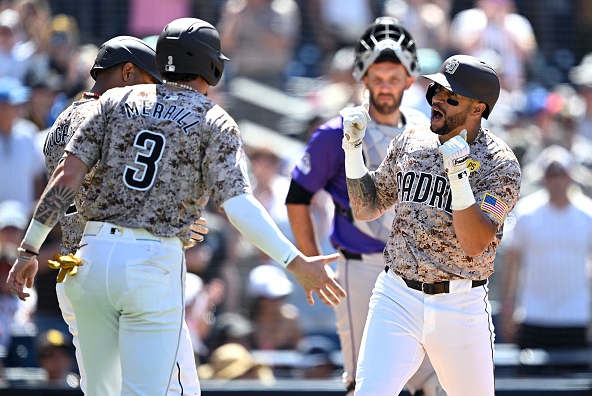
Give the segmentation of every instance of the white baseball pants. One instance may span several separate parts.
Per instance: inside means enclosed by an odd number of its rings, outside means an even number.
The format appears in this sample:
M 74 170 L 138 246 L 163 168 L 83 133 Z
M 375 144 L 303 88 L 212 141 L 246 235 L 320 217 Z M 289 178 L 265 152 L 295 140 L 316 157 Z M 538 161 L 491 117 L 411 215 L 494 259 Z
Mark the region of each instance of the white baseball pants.
M 443 387 L 449 396 L 494 396 L 494 368 L 493 357 L 494 335 L 487 285 L 472 288 L 469 280 L 451 281 L 450 293 L 431 295 L 409 288 L 401 278 L 390 271 L 380 273 L 372 295 L 357 368 L 355 396 L 374 396 L 397 395 L 420 366 L 427 352 Z
M 344 381 L 346 386 L 355 380 L 356 367 L 370 300 L 375 283 L 379 274 L 384 271 L 384 261 L 382 253 L 362 255 L 362 261 L 358 260 L 347 259 L 341 254 L 336 269 L 337 280 L 347 293 L 347 297 L 338 305 L 334 306 L 337 330 L 340 340 L 344 371 Z M 411 394 L 422 388 L 423 383 L 435 372 L 427 357 L 418 370 L 407 382 L 407 388 Z
M 64 291 L 74 310 L 79 349 L 86 378 L 86 396 L 150 396 L 178 394 L 169 392 L 169 384 L 177 369 L 177 351 L 180 344 L 184 306 L 183 302 L 185 267 L 182 243 L 178 238 L 162 238 L 156 237 L 144 230 L 125 228 L 105 223 L 99 228 L 95 222 L 89 222 L 86 230 L 93 229 L 95 236 L 86 231 L 77 255 L 85 260 L 75 277 L 68 277 L 64 285 Z M 190 341 L 184 352 L 193 355 Z

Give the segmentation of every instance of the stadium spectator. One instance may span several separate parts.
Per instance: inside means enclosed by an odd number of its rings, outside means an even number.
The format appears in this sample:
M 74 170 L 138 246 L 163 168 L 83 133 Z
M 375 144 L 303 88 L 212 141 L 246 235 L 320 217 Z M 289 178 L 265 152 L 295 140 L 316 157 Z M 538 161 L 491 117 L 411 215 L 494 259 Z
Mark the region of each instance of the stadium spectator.
M 254 268 L 249 274 L 247 289 L 249 295 L 252 299 L 252 307 L 250 311 L 250 318 L 254 326 L 253 341 L 253 348 L 261 350 L 294 350 L 303 335 L 299 323 L 300 313 L 296 307 L 285 302 L 286 297 L 293 291 L 293 284 L 279 266 L 272 264 L 263 264 Z
M 298 365 L 297 376 L 306 379 L 319 379 L 340 378 L 341 374 L 340 368 L 340 364 L 336 361 L 335 354 L 339 351 L 339 347 L 337 343 L 325 336 L 317 335 L 312 335 L 303 338 L 297 345 L 297 351 L 300 355 L 301 359 Z
M 28 209 L 32 206 L 41 193 L 45 179 L 44 161 L 42 153 L 36 141 L 36 136 L 38 129 L 32 122 L 25 120 L 22 116 L 23 105 L 29 101 L 30 91 L 19 80 L 12 77 L 0 77 L 0 202 L 5 200 L 12 199 L 19 201 Z
M 571 177 L 574 161 L 569 151 L 559 146 L 550 146 L 541 153 L 536 162 L 543 174 L 543 189 L 521 199 L 516 208 L 516 225 L 503 243 L 508 246 L 503 264 L 504 286 L 501 333 L 506 341 L 517 343 L 520 348 L 562 348 L 587 346 L 587 328 L 591 323 L 590 260 L 592 256 L 592 200 L 576 190 Z
M 20 82 L 24 81 L 25 74 L 29 65 L 29 58 L 30 54 L 23 42 L 23 34 L 21 17 L 19 13 L 12 9 L 8 8 L 0 12 L 0 76 L 7 76 L 17 78 Z
M 78 388 L 80 383 L 80 376 L 75 372 L 76 368 L 74 357 L 73 345 L 65 334 L 55 329 L 51 329 L 42 333 L 37 337 L 36 344 L 36 356 L 39 367 L 43 368 L 47 376 L 46 383 L 53 387 Z
M 533 60 L 537 50 L 537 43 L 531 23 L 527 18 L 515 12 L 515 5 L 514 0 L 475 0 L 474 7 L 460 12 L 453 17 L 450 29 L 450 44 L 457 47 L 456 52 L 471 55 L 483 59 L 483 51 L 492 50 L 498 53 L 503 62 L 501 70 L 495 69 L 504 74 L 501 87 L 509 91 L 522 88 L 527 77 L 527 71 Z
M 251 321 L 241 314 L 237 312 L 225 312 L 216 316 L 214 325 L 210 339 L 208 341 L 208 348 L 212 351 L 225 344 L 232 343 L 240 344 L 248 350 L 252 350 L 252 335 L 254 331 L 253 325 Z
M 449 55 L 450 47 L 450 16 L 452 5 L 452 0 L 386 0 L 384 3 L 384 14 L 394 17 L 403 22 L 414 38 L 418 48 L 433 48 L 437 50 L 440 56 L 445 58 Z
M 273 372 L 270 367 L 262 363 L 255 362 L 250 352 L 240 344 L 233 343 L 229 343 L 221 346 L 214 351 L 211 356 L 208 363 L 198 366 L 198 378 L 207 380 L 209 379 L 223 381 L 242 379 L 248 379 L 257 380 L 266 385 L 271 385 L 276 382 Z
M 226 80 L 235 76 L 247 77 L 277 88 L 282 88 L 285 81 L 285 72 L 294 55 L 295 44 L 301 28 L 301 17 L 298 5 L 294 0 L 228 0 L 222 12 L 218 26 L 222 47 L 228 57 L 233 60 L 228 65 Z

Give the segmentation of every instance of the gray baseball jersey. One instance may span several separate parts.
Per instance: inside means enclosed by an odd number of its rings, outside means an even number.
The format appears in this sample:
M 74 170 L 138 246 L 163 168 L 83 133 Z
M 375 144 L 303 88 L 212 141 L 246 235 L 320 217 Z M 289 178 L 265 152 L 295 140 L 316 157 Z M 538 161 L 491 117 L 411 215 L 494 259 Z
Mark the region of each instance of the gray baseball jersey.
M 81 100 L 73 103 L 59 115 L 47 135 L 44 146 L 44 152 L 46 163 L 46 169 L 50 177 L 59 164 L 64 154 L 64 149 L 75 131 L 89 114 L 93 112 L 94 107 L 88 105 L 93 100 Z M 76 210 L 74 204 L 68 211 L 67 215 L 60 220 L 60 225 L 62 232 L 62 238 L 61 251 L 64 256 L 70 253 L 75 253 L 83 232 L 86 221 Z M 79 191 L 78 196 L 79 202 L 83 201 L 88 184 L 92 177 L 94 168 L 86 177 Z
M 84 202 L 77 204 L 83 217 L 88 220 L 109 222 L 125 227 L 146 229 L 156 235 L 169 237 L 178 235 L 185 244 L 190 244 L 190 224 L 200 217 L 202 208 L 211 195 L 218 207 L 231 197 L 252 192 L 246 170 L 246 159 L 239 130 L 233 119 L 219 106 L 206 97 L 191 91 L 173 91 L 162 85 L 135 85 L 137 86 L 111 89 L 92 105 L 94 113 L 77 129 L 65 150 L 81 159 L 90 169 L 97 163 L 96 176 L 89 181 Z
M 384 254 L 386 262 L 396 274 L 406 279 L 430 282 L 459 279 L 483 280 L 489 277 L 493 272 L 495 248 L 500 242 L 503 234 L 503 222 L 518 200 L 521 176 L 519 164 L 514 154 L 504 142 L 486 129 L 482 129 L 470 146 L 470 157 L 467 166 L 471 172 L 469 179 L 477 204 L 495 224 L 498 230 L 493 241 L 481 255 L 474 257 L 467 256 L 462 249 L 452 226 L 451 194 L 448 178 L 443 165 L 438 136 L 426 126 L 405 131 L 391 142 L 387 157 L 376 171 L 371 173 L 374 179 L 378 195 L 388 200 L 387 205 L 394 205 L 395 216 L 391 233 Z M 425 226 L 414 227 L 419 223 Z

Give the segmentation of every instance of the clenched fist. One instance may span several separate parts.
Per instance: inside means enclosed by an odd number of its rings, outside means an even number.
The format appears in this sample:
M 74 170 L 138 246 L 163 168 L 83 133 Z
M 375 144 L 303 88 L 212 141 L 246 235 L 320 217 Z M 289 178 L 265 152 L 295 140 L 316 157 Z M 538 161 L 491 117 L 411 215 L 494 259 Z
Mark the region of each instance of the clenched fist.
M 371 119 L 368 112 L 369 104 L 365 102 L 362 106 L 348 107 L 341 110 L 340 114 L 343 118 L 343 131 L 344 135 L 343 142 L 343 148 L 357 148 L 361 143 L 365 134 L 367 124 Z
M 439 150 L 443 157 L 443 161 L 446 172 L 448 173 L 449 177 L 458 173 L 458 178 L 462 178 L 465 177 L 466 164 L 470 153 L 470 149 L 466 139 L 467 132 L 464 128 L 460 134 L 452 138 L 440 146 L 439 145 Z M 466 172 L 466 176 L 468 176 L 468 172 Z

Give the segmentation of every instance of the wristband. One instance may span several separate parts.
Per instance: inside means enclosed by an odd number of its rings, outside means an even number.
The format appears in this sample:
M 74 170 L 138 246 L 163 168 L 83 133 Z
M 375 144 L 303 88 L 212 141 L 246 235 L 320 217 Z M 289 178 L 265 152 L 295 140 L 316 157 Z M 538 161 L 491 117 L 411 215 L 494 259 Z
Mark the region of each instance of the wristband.
M 32 247 L 38 251 L 52 229 L 52 227 L 47 226 L 34 219 L 31 222 L 23 240 L 23 243 L 28 245 Z
M 18 246 L 17 251 L 20 253 L 25 253 L 29 254 L 33 256 L 38 256 L 39 254 L 39 252 L 35 252 L 31 250 L 25 248 L 19 247 Z
M 37 260 L 37 257 L 35 256 L 23 257 L 25 256 L 18 255 L 17 259 L 22 261 L 29 262 L 33 262 Z
M 452 196 L 452 202 L 451 204 L 452 210 L 462 210 L 468 208 L 476 202 L 469 182 L 469 172 L 466 168 L 458 172 L 448 175 L 450 182 L 450 188 Z
M 362 151 L 362 144 L 355 148 L 349 148 L 343 147 L 345 154 L 345 169 L 346 177 L 350 179 L 359 179 L 363 177 L 369 171 L 365 166 Z

